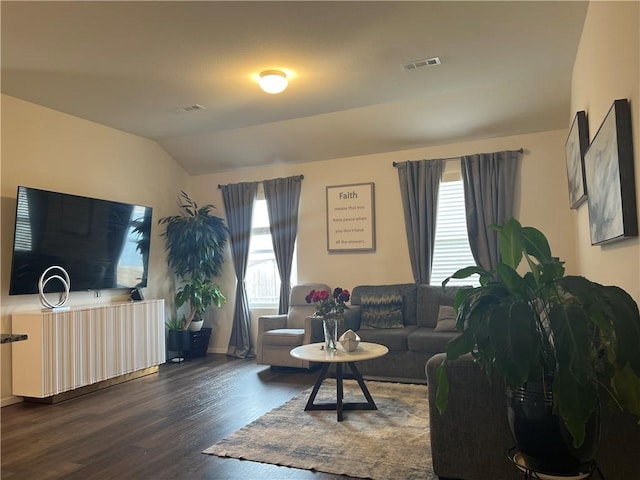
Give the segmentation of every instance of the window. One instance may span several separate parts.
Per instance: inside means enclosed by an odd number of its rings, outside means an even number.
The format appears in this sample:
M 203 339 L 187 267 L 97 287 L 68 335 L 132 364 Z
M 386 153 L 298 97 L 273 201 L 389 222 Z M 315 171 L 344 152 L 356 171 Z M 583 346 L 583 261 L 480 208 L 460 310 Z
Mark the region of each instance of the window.
M 263 192 L 259 191 L 258 198 L 254 204 L 252 223 L 252 231 L 247 270 L 245 278 L 245 285 L 250 307 L 278 307 L 281 282 L 274 254 L 272 239 L 269 227 L 269 220 L 266 202 Z M 295 253 L 293 262 L 291 283 L 295 283 L 296 274 Z
M 442 281 L 459 269 L 471 265 L 475 265 L 475 261 L 471 252 L 467 233 L 463 183 L 458 174 L 456 181 L 444 181 L 440 184 L 439 193 L 436 230 L 431 279 L 430 285 L 440 286 Z M 463 279 L 452 279 L 447 285 L 479 285 L 478 275 Z

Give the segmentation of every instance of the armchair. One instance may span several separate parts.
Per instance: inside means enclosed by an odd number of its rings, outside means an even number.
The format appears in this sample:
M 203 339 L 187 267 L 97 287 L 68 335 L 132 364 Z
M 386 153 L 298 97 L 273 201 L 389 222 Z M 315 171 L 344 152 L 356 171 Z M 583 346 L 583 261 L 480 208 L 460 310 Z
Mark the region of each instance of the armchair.
M 257 364 L 285 367 L 303 368 L 307 369 L 311 367 L 310 363 L 291 357 L 290 352 L 294 347 L 311 343 L 319 342 L 323 340 L 322 322 L 317 319 L 310 318 L 316 311 L 315 305 L 308 304 L 305 299 L 306 295 L 313 289 L 331 291 L 330 287 L 324 284 L 314 283 L 297 285 L 292 288 L 290 298 L 289 313 L 280 315 L 265 315 L 258 318 L 258 331 L 256 351 Z

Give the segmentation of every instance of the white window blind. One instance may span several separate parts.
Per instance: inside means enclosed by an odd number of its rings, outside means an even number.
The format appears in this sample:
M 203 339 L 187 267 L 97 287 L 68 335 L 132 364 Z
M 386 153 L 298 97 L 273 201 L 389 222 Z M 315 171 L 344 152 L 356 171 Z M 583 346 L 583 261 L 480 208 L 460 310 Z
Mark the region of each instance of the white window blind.
M 247 271 L 245 277 L 245 284 L 250 305 L 255 306 L 265 306 L 278 305 L 280 282 L 269 226 L 269 221 L 266 200 L 260 199 L 254 203 L 252 222 L 252 231 Z
M 245 277 L 245 285 L 250 306 L 255 307 L 278 307 L 281 282 L 275 256 L 269 225 L 269 219 L 267 207 L 263 192 L 260 188 L 258 192 L 258 198 L 254 204 L 252 220 L 252 231 L 248 261 L 248 265 Z M 296 255 L 294 251 L 294 257 L 291 282 L 295 284 L 297 276 Z
M 440 184 L 437 217 L 434 251 L 430 284 L 436 286 L 441 285 L 443 280 L 461 268 L 475 264 L 469 244 L 466 223 L 463 184 L 462 180 L 444 181 Z M 452 279 L 447 285 L 479 285 L 477 275 L 464 279 Z

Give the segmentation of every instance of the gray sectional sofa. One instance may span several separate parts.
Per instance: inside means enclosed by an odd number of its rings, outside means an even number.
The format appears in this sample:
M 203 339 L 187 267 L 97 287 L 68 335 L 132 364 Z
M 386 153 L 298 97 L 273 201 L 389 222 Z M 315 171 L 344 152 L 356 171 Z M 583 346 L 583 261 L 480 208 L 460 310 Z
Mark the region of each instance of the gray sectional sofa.
M 470 354 L 446 363 L 449 386 L 448 408 L 441 415 L 436 406 L 436 370 L 444 362 L 445 354 L 437 354 L 428 361 L 425 368 L 429 381 L 428 393 L 429 397 L 431 447 L 434 472 L 441 479 L 486 480 L 490 479 L 511 480 L 522 479 L 524 475 L 517 470 L 508 458 L 508 453 L 515 443 L 508 424 L 504 381 L 496 374 L 490 381 Z M 630 414 L 617 412 L 603 403 L 601 407 L 601 427 L 599 448 L 594 457 L 605 480 L 640 480 L 640 464 L 637 457 L 640 452 L 640 426 Z M 593 478 L 602 478 L 596 473 Z
M 459 334 L 451 327 L 453 311 L 452 306 L 458 287 L 440 287 L 411 283 L 413 284 L 365 285 L 353 287 L 350 306 L 346 313 L 343 330 L 352 329 L 359 335 L 362 341 L 383 344 L 389 348 L 389 354 L 374 360 L 358 362 L 358 369 L 366 378 L 421 383 L 426 383 L 425 364 L 433 355 L 445 351 L 447 342 Z M 376 303 L 378 299 L 389 300 L 401 299 L 400 313 L 397 308 L 385 314 L 383 310 L 380 326 L 371 326 L 370 318 L 375 317 Z M 391 316 L 395 316 L 395 320 L 386 322 Z M 438 317 L 442 320 L 438 328 Z M 397 307 L 398 302 L 392 306 Z

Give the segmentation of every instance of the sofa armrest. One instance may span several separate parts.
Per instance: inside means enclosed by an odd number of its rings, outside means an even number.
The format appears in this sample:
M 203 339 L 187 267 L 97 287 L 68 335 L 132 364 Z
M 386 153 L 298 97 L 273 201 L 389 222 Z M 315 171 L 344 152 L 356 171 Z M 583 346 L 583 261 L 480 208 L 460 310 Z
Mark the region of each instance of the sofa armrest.
M 262 333 L 266 331 L 277 329 L 286 328 L 287 319 L 287 315 L 283 314 L 284 315 L 263 315 L 258 318 L 258 334 Z
M 305 325 L 304 344 L 316 343 L 324 341 L 324 337 L 323 326 L 321 317 L 307 316 L 305 319 Z
M 515 444 L 507 420 L 506 396 L 503 381 L 497 376 L 490 381 L 470 354 L 445 364 L 449 385 L 448 408 L 441 414 L 435 405 L 436 387 L 436 369 L 444 362 L 445 354 L 437 354 L 428 360 L 425 368 L 428 382 L 431 445 L 434 471 L 438 476 L 474 480 L 498 479 L 507 480 L 521 480 L 520 474 L 508 458 L 508 452 Z

